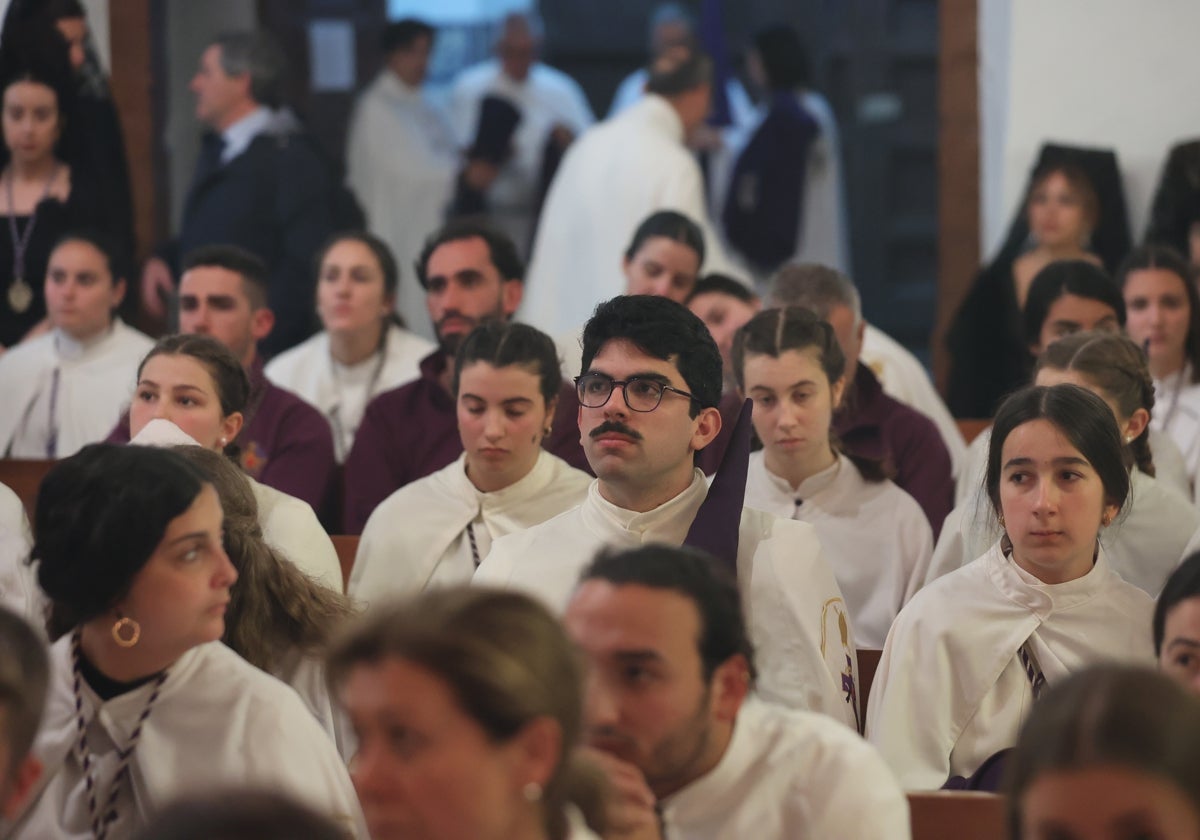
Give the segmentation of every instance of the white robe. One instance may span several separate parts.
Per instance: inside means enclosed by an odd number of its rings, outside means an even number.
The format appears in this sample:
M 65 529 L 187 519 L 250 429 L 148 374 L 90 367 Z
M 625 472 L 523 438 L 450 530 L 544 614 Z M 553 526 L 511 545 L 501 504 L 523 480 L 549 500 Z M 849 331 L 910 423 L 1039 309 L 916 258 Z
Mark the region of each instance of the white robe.
M 44 616 L 42 612 L 44 600 L 36 581 L 35 573 L 27 562 L 32 545 L 32 536 L 24 507 L 19 497 L 7 485 L 0 484 L 0 603 L 29 620 L 44 635 Z
M 1131 472 L 1130 495 L 1121 513 L 1110 526 L 1102 531 L 1100 538 L 1113 570 L 1125 580 L 1153 596 L 1157 596 L 1169 575 L 1185 556 L 1185 548 L 1200 523 L 1200 514 L 1181 493 L 1134 468 Z M 955 507 L 947 517 L 935 546 L 926 581 L 931 581 L 963 566 L 979 555 L 1000 538 L 1001 532 L 990 503 L 980 485 L 976 493 Z
M 46 458 L 54 374 L 57 369 L 59 380 L 54 412 L 58 435 L 55 457 L 66 458 L 88 444 L 104 440 L 118 422 L 135 389 L 137 366 L 155 343 L 148 337 L 115 319 L 110 331 L 84 346 L 57 329 L 10 349 L 0 359 L 0 453 L 13 458 Z
M 412 272 L 426 238 L 443 224 L 460 164 L 456 142 L 447 115 L 423 90 L 411 88 L 386 68 L 367 88 L 357 101 L 348 129 L 346 159 L 347 180 L 367 216 L 369 230 L 389 244 L 401 272 L 395 305 L 409 329 L 430 340 L 434 331 L 426 313 L 425 294 Z
M 879 380 L 885 393 L 919 411 L 935 424 L 951 457 L 953 474 L 958 477 L 966 464 L 967 445 L 953 417 L 938 393 L 923 365 L 908 349 L 874 326 L 867 323 L 859 359 L 869 367 Z
M 923 511 L 915 500 L 891 481 L 867 482 L 852 461 L 840 455 L 834 465 L 802 482 L 797 489 L 767 469 L 762 451 L 751 453 L 744 505 L 787 519 L 791 518 L 812 524 L 845 599 L 853 624 L 856 646 L 881 650 L 888 631 L 898 612 L 924 583 L 933 549 L 933 532 Z
M 170 669 L 157 700 L 145 722 L 116 805 L 118 820 L 110 826 L 109 837 L 130 837 L 167 802 L 182 795 L 203 795 L 207 790 L 259 788 L 293 797 L 338 822 L 356 837 L 368 836 L 350 778 L 332 743 L 291 688 L 250 665 L 218 641 L 188 650 Z M 92 838 L 82 765 L 79 760 L 70 635 L 59 640 L 51 649 L 51 683 L 44 720 L 32 753 L 45 765 L 42 785 L 17 823 L 16 838 Z M 93 778 L 98 783 L 101 803 L 107 796 L 117 761 L 116 746 L 124 747 L 153 689 L 152 682 L 103 703 L 85 682 L 81 687 Z
M 1191 383 L 1192 368 L 1189 363 L 1179 374 L 1172 375 L 1162 380 L 1154 379 L 1155 393 L 1155 407 L 1152 413 L 1151 428 L 1168 434 L 1176 444 L 1181 452 L 1192 492 L 1191 496 L 1200 506 L 1200 383 Z
M 1012 747 L 1033 700 L 1031 685 L 1016 652 L 1029 639 L 1048 686 L 1092 663 L 1109 660 L 1152 666 L 1154 661 L 1150 630 L 1153 602 L 1147 594 L 1122 580 L 1110 567 L 1103 547 L 1088 575 L 1063 584 L 1047 585 L 1025 572 L 1001 552 L 998 543 L 977 560 L 924 588 L 900 613 L 888 637 L 874 681 L 867 712 L 867 738 L 878 747 L 906 790 L 938 789 L 951 775 L 970 776 L 994 753 Z
M 348 371 L 347 379 L 362 380 L 359 384 L 357 398 L 350 398 L 351 383 L 340 382 L 338 367 L 331 354 L 328 333 L 323 331 L 271 360 L 264 368 L 265 375 L 273 383 L 298 395 L 315 407 L 330 421 L 331 427 L 340 438 L 335 442 L 339 463 L 349 451 L 367 404 L 377 395 L 418 378 L 420 361 L 437 348 L 433 342 L 390 323 L 387 330 L 382 361 L 377 353 Z
M 310 505 L 301 500 L 248 478 L 259 509 L 259 518 L 264 540 L 311 578 L 324 585 L 339 592 L 343 591 L 341 568 L 335 547 Z
M 749 697 L 738 712 L 731 741 L 717 765 L 711 771 L 661 802 L 665 840 L 795 840 L 799 838 L 841 838 L 857 840 L 905 840 L 910 837 L 908 803 L 896 780 L 875 749 L 855 733 L 818 714 L 786 710 Z
M 757 650 L 761 696 L 793 708 L 824 712 L 857 728 L 856 696 L 854 687 L 855 649 L 845 604 L 812 526 L 744 508 L 741 517 L 737 572 L 751 638 Z M 689 489 L 650 512 L 638 513 L 622 509 L 603 499 L 594 480 L 582 504 L 544 523 L 499 539 L 474 576 L 476 583 L 524 590 L 544 600 L 554 611 L 563 612 L 577 584 L 579 575 L 602 547 L 631 548 L 650 543 L 682 544 L 708 489 L 704 474 L 697 469 Z
M 585 324 L 597 304 L 625 292 L 627 283 L 621 268 L 622 259 L 637 227 L 651 214 L 660 210 L 677 210 L 694 220 L 704 228 L 706 247 L 705 271 L 731 271 L 706 213 L 704 184 L 697 161 L 684 145 L 683 125 L 675 109 L 663 97 L 648 95 L 634 106 L 589 130 L 569 148 L 547 195 L 527 274 L 525 297 L 520 312 L 521 319 L 554 336 Z
M 562 124 L 578 137 L 594 123 L 594 116 L 581 87 L 569 76 L 545 64 L 535 63 L 524 81 L 515 81 L 504 73 L 499 62 L 493 59 L 463 70 L 455 80 L 450 95 L 450 117 L 457 141 L 461 147 L 469 147 L 475 139 L 481 101 L 488 95 L 497 95 L 509 101 L 520 112 L 521 118 L 514 131 L 512 157 L 503 166 L 487 193 L 489 212 L 495 224 L 512 238 L 522 253 L 528 246 L 540 181 L 543 155 L 547 140 L 555 125 Z
M 510 486 L 487 494 L 476 489 L 465 474 L 465 454 L 443 469 L 397 490 L 377 507 L 364 528 L 347 590 L 363 607 L 386 596 L 412 595 L 430 586 L 469 583 L 476 569 L 466 530 L 472 524 L 482 557 L 487 557 L 486 547 L 501 537 L 541 523 L 583 502 L 592 477 L 543 450 L 529 473 Z

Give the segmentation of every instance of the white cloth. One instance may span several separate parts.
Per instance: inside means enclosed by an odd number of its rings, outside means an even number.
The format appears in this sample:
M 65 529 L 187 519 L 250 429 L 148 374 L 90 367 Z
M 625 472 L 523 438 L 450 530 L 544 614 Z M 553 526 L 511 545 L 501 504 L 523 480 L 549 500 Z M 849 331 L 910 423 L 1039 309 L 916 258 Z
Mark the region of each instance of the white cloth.
M 143 725 L 116 808 L 118 817 L 108 830 L 111 837 L 130 837 L 168 801 L 182 795 L 199 795 L 217 788 L 257 788 L 288 795 L 337 821 L 356 837 L 368 836 L 350 778 L 332 743 L 291 688 L 250 665 L 218 641 L 188 650 L 170 669 L 157 700 Z M 51 648 L 51 683 L 44 721 L 32 753 L 44 764 L 43 785 L 19 820 L 15 838 L 92 838 L 84 776 L 79 757 L 70 636 L 61 639 Z M 92 774 L 99 787 L 99 802 L 107 796 L 117 761 L 116 747 L 125 748 L 154 687 L 152 682 L 103 703 L 85 682 L 81 687 Z
M 779 516 L 813 524 L 825 556 L 844 595 L 853 625 L 857 647 L 881 649 L 894 618 L 925 581 L 934 544 L 932 529 L 918 502 L 891 481 L 867 482 L 853 462 L 841 455 L 830 468 L 810 477 L 793 490 L 788 481 L 769 472 L 762 451 L 751 453 L 744 505 Z
M 333 702 L 326 679 L 323 658 L 309 655 L 305 656 L 295 653 L 279 663 L 269 673 L 293 689 L 334 744 L 343 761 L 348 763 L 357 748 L 357 742 L 347 715 Z
M 1191 383 L 1192 369 L 1189 363 L 1178 373 L 1161 380 L 1155 378 L 1155 408 L 1152 413 L 1151 428 L 1168 434 L 1179 448 L 1192 490 L 1192 497 L 1200 505 L 1200 383 Z
M 1186 555 L 1185 548 L 1200 523 L 1200 514 L 1178 490 L 1134 468 L 1130 475 L 1130 495 L 1122 512 L 1100 536 L 1112 568 L 1125 580 L 1153 596 L 1157 596 L 1169 575 Z M 983 489 L 982 478 L 977 481 L 977 490 L 956 506 L 947 517 L 935 547 L 926 583 L 963 566 L 1000 538 L 1001 530 Z
M 583 502 L 592 478 L 543 449 L 530 472 L 509 487 L 493 492 L 479 492 L 467 477 L 465 454 L 443 469 L 397 490 L 375 509 L 363 530 L 348 586 L 348 593 L 364 606 L 387 596 L 414 594 L 430 586 L 468 583 L 477 570 L 467 534 L 468 524 L 474 530 L 482 559 L 488 555 L 483 544 L 541 523 Z
M 264 106 L 260 106 L 225 129 L 222 134 L 221 164 L 227 163 L 246 150 L 256 137 L 272 128 L 279 116 Z
M 911 836 L 907 799 L 876 750 L 855 733 L 821 715 L 778 708 L 750 696 L 738 712 L 730 743 L 715 769 L 662 801 L 664 840 L 794 840 L 798 838 L 842 838 L 858 840 L 903 840 Z
M 259 518 L 264 540 L 311 578 L 324 585 L 339 592 L 343 591 L 341 568 L 335 547 L 308 503 L 247 477 L 259 508 Z
M 977 560 L 924 588 L 900 613 L 888 637 L 871 692 L 867 716 L 867 738 L 878 747 L 906 790 L 938 789 L 951 775 L 970 776 L 990 756 L 1013 745 L 1033 700 L 1031 684 L 1016 652 L 1028 639 L 1049 686 L 1090 663 L 1109 660 L 1152 666 L 1154 658 L 1149 629 L 1154 604 L 1147 594 L 1122 580 L 1110 567 L 1104 548 L 1099 549 L 1094 567 L 1082 578 L 1053 586 L 1039 582 L 1002 553 L 998 542 Z
M 696 159 L 684 145 L 684 127 L 675 109 L 663 97 L 648 95 L 634 106 L 589 130 L 568 149 L 546 198 L 527 274 L 525 297 L 520 317 L 551 335 L 564 333 L 587 321 L 597 304 L 625 292 L 627 282 L 620 263 L 635 231 L 644 219 L 658 210 L 677 210 L 697 222 L 704 230 L 706 246 L 705 271 L 731 271 L 706 213 L 704 184 Z
M 909 350 L 882 331 L 867 323 L 859 359 L 872 370 L 889 396 L 921 412 L 936 425 L 951 457 L 953 474 L 959 476 L 965 464 L 968 447 L 953 417 L 938 393 L 923 365 Z
M 137 366 L 155 342 L 116 319 L 108 332 L 84 346 L 57 329 L 7 350 L 0 358 L 0 452 L 14 458 L 46 458 L 50 429 L 51 407 L 55 370 L 59 374 L 53 409 L 57 435 L 55 458 L 66 458 L 90 443 L 104 440 L 118 422 L 135 389 Z
M 420 361 L 437 348 L 433 342 L 390 323 L 388 327 L 382 357 L 377 353 L 351 368 L 338 365 L 332 358 L 328 333 L 323 331 L 271 360 L 264 368 L 264 373 L 271 382 L 298 395 L 322 412 L 338 435 L 337 446 L 338 460 L 342 461 L 349 451 L 366 406 L 373 397 L 418 378 Z M 357 398 L 352 397 L 352 380 L 360 380 Z
M 423 90 L 410 87 L 386 68 L 366 89 L 356 103 L 348 129 L 346 159 L 347 181 L 367 216 L 369 230 L 389 244 L 401 273 L 395 305 L 408 328 L 429 340 L 434 337 L 425 302 L 425 294 L 412 272 L 426 238 L 443 224 L 453 192 L 460 161 L 448 115 Z
M 24 507 L 19 497 L 7 486 L 0 484 L 0 602 L 28 620 L 44 634 L 44 616 L 42 612 L 44 597 L 38 587 L 33 569 L 26 562 L 32 547 L 32 536 Z
M 533 213 L 539 189 L 544 151 L 548 137 L 555 125 L 562 125 L 578 136 L 593 124 L 594 116 L 581 87 L 571 77 L 542 63 L 534 63 L 524 81 L 515 81 L 504 73 L 499 62 L 493 59 L 463 70 L 455 80 L 450 95 L 450 117 L 457 141 L 461 147 L 469 147 L 475 139 L 481 101 L 488 95 L 496 95 L 509 101 L 522 115 L 513 135 L 513 157 L 505 163 L 486 195 L 493 220 L 524 252 L 532 231 Z
M 857 714 L 853 685 L 856 653 L 844 602 L 812 526 L 745 508 L 741 514 L 737 573 L 751 638 L 756 647 L 762 697 L 790 707 L 826 713 L 856 728 Z M 697 469 L 689 489 L 650 512 L 638 513 L 622 509 L 603 499 L 594 480 L 582 504 L 544 523 L 499 539 L 474 576 L 475 583 L 525 590 L 542 599 L 557 612 L 563 612 L 583 570 L 601 547 L 633 548 L 648 543 L 682 544 L 708 489 L 703 473 Z

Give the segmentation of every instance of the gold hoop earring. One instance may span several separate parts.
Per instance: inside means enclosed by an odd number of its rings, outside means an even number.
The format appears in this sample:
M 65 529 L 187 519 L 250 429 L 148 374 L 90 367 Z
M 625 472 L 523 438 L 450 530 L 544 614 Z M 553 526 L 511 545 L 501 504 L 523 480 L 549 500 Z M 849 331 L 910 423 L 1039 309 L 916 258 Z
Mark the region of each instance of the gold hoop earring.
M 140 625 L 134 620 L 128 617 L 121 617 L 112 625 L 111 632 L 114 642 L 119 646 L 125 648 L 132 648 L 137 644 L 140 638 Z M 130 634 L 126 637 L 121 634 L 126 631 Z
M 1112 521 L 1112 517 L 1107 513 L 1102 515 L 1101 523 L 1103 527 L 1108 527 Z
M 1002 512 L 998 514 L 998 522 L 1001 527 L 1002 528 L 1006 527 L 1004 514 Z

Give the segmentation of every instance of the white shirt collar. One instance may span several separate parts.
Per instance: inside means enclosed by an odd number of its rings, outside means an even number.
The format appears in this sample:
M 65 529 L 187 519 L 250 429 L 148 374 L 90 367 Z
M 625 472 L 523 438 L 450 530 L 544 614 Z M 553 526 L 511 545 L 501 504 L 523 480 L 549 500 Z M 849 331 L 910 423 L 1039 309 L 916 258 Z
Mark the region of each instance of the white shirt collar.
M 54 334 L 54 346 L 59 358 L 64 361 L 75 361 L 83 357 L 87 352 L 101 343 L 112 334 L 115 326 L 115 319 L 109 327 L 90 339 L 83 341 L 74 338 L 61 329 L 55 327 Z
M 269 127 L 274 117 L 270 109 L 260 106 L 224 130 L 222 136 L 224 143 L 221 158 L 222 163 L 227 163 L 245 150 L 255 138 Z
M 586 523 L 604 535 L 624 534 L 627 540 L 644 543 L 653 541 L 680 544 L 687 535 L 697 511 L 707 494 L 708 484 L 702 471 L 696 468 L 691 484 L 680 494 L 650 511 L 638 512 L 621 508 L 605 499 L 599 491 L 599 480 L 594 481 L 589 488 L 588 497 L 582 509 Z

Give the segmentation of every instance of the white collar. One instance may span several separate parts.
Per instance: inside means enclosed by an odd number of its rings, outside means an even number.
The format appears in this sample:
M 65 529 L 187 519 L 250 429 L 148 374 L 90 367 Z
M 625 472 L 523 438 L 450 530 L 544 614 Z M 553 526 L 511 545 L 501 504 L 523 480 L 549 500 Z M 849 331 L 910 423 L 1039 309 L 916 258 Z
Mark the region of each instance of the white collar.
M 72 337 L 60 328 L 54 328 L 54 348 L 59 358 L 63 361 L 76 361 L 84 357 L 89 351 L 103 342 L 113 334 L 115 327 L 115 320 L 109 323 L 109 327 L 90 339 L 81 341 Z
M 643 542 L 656 541 L 680 544 L 686 536 L 698 509 L 707 494 L 708 486 L 703 472 L 695 468 L 692 483 L 681 493 L 650 511 L 642 512 L 631 511 L 617 506 L 603 497 L 599 490 L 599 479 L 592 482 L 582 511 L 586 522 L 601 533 L 622 532 Z
M 1103 547 L 1098 547 L 1095 561 L 1088 573 L 1077 579 L 1057 584 L 1046 584 L 1019 567 L 1011 558 L 1003 552 L 998 542 L 986 556 L 988 576 L 999 590 L 1012 601 L 1027 608 L 1043 622 L 1054 613 L 1073 608 L 1089 601 L 1103 591 L 1113 576 Z
M 514 483 L 495 491 L 485 492 L 475 487 L 466 474 L 466 453 L 460 455 L 453 473 L 453 481 L 459 485 L 459 491 L 467 498 L 474 498 L 479 510 L 485 517 L 501 513 L 514 504 L 523 504 L 536 494 L 538 489 L 549 483 L 554 466 L 553 459 L 547 451 L 541 450 L 531 469 Z
M 270 109 L 263 106 L 259 106 L 245 116 L 226 128 L 222 133 L 224 144 L 221 157 L 222 163 L 227 163 L 245 150 L 257 136 L 265 131 L 272 123 L 274 116 Z
M 647 93 L 640 101 L 626 110 L 625 114 L 629 114 L 635 119 L 647 121 L 656 125 L 665 133 L 678 142 L 683 143 L 685 136 L 684 126 L 678 113 L 672 105 L 663 97 L 657 94 Z

